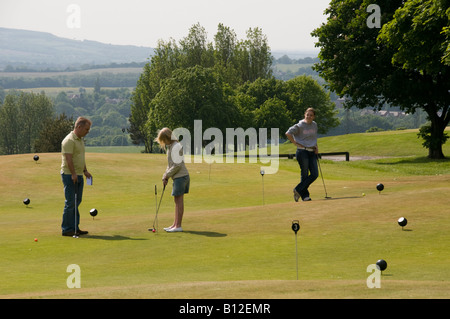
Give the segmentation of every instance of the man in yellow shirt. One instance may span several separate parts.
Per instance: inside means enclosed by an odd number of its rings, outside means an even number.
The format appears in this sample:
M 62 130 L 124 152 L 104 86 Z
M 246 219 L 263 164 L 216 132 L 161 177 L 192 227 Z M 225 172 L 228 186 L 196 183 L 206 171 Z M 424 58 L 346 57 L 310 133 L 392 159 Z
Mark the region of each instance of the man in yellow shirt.
M 65 196 L 65 203 L 62 221 L 62 236 L 83 235 L 89 233 L 79 229 L 79 216 L 78 207 L 81 203 L 84 183 L 83 174 L 88 178 L 93 178 L 87 170 L 85 162 L 85 155 L 84 138 L 89 132 L 92 122 L 88 119 L 80 116 L 75 123 L 74 130 L 67 135 L 62 142 L 62 158 L 61 173 Z M 76 217 L 77 225 L 75 225 L 75 204 L 77 208 L 77 215 Z M 75 193 L 77 190 L 77 203 L 75 203 Z

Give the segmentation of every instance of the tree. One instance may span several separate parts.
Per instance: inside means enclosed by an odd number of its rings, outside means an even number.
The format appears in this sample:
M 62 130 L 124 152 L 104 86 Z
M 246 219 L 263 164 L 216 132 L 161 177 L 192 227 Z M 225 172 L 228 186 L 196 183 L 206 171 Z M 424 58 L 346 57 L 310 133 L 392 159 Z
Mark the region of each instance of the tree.
M 51 100 L 44 94 L 24 93 L 18 93 L 8 94 L 0 110 L 0 124 L 2 128 L 0 138 L 0 144 L 3 150 L 7 154 L 29 153 L 33 151 L 34 140 L 38 137 L 39 133 L 43 126 L 45 121 L 53 116 L 53 105 Z
M 392 20 L 384 25 L 378 37 L 378 42 L 383 44 L 395 50 L 392 59 L 392 64 L 399 68 L 415 73 L 421 85 L 421 95 L 416 97 L 410 104 L 423 104 L 431 124 L 426 135 L 421 131 L 418 135 L 426 141 L 422 144 L 429 149 L 429 158 L 444 158 L 442 146 L 449 137 L 444 131 L 450 120 L 450 114 L 449 110 L 450 104 L 450 66 L 444 64 L 446 45 L 445 29 L 450 27 L 450 19 L 446 14 L 445 9 L 450 13 L 450 0 L 432 0 L 425 1 L 411 0 L 406 2 L 404 6 L 396 11 Z
M 253 111 L 255 126 L 256 129 L 261 128 L 279 128 L 279 132 L 282 137 L 284 134 L 292 124 L 291 114 L 288 110 L 285 102 L 276 97 L 265 100 L 266 101 L 258 108 Z M 274 138 L 279 138 L 277 137 L 271 137 Z
M 339 121 L 336 117 L 337 113 L 334 103 L 330 100 L 330 93 L 327 93 L 321 85 L 310 76 L 298 76 L 290 80 L 286 81 L 286 91 L 289 97 L 287 104 L 288 109 L 292 114 L 294 122 L 297 122 L 303 119 L 306 109 L 310 107 L 314 108 L 316 112 L 316 120 L 318 123 L 318 129 L 319 133 L 324 134 L 329 130 L 339 125 Z
M 189 68 L 176 70 L 171 78 L 166 80 L 161 90 L 151 102 L 147 125 L 150 136 L 156 136 L 157 130 L 166 127 L 173 129 L 180 127 L 187 128 L 191 133 L 192 137 L 194 133 L 194 120 L 202 120 L 202 124 L 203 128 L 215 127 L 224 131 L 228 127 L 233 127 L 236 122 L 237 116 L 237 108 L 229 101 L 221 78 L 216 74 L 212 68 L 205 68 L 201 66 L 197 66 Z
M 259 28 L 247 30 L 247 39 L 243 41 L 238 41 L 233 30 L 219 24 L 214 44 L 208 41 L 205 29 L 198 23 L 191 27 L 187 36 L 177 43 L 171 38 L 168 42 L 160 41 L 150 62 L 146 64 L 132 96 L 131 113 L 129 119 L 130 124 L 129 133 L 134 144 L 145 144 L 145 152 L 151 152 L 157 128 L 156 123 L 164 123 L 159 120 L 150 118 L 149 116 L 162 116 L 160 110 L 156 111 L 152 108 L 162 104 L 161 96 L 156 104 L 152 102 L 169 82 L 174 85 L 175 72 L 182 70 L 190 70 L 188 73 L 198 66 L 215 74 L 220 78 L 221 89 L 236 88 L 247 81 L 253 81 L 260 77 L 271 78 L 271 67 L 272 59 L 266 37 Z M 224 108 L 228 107 L 229 102 L 227 97 Z M 219 117 L 219 108 L 213 112 Z M 167 87 L 163 97 L 167 99 Z M 230 114 L 223 114 L 221 116 L 227 118 Z M 183 120 L 178 115 L 174 114 L 173 116 Z M 179 127 L 183 121 L 174 125 Z M 177 73 L 176 77 L 180 77 L 180 73 Z M 196 115 L 196 110 L 191 112 Z M 192 102 L 187 104 L 193 106 Z
M 154 136 L 147 135 L 146 125 L 148 121 L 148 116 L 150 109 L 150 103 L 159 91 L 164 80 L 171 77 L 173 71 L 179 67 L 180 61 L 180 50 L 174 39 L 171 39 L 167 42 L 159 41 L 150 62 L 145 65 L 131 98 L 132 102 L 131 111 L 129 118 L 130 126 L 128 130 L 133 144 L 139 145 L 144 144 L 146 153 L 152 152 L 153 140 Z
M 214 63 L 212 44 L 208 43 L 207 34 L 205 29 L 198 23 L 190 28 L 188 36 L 184 38 L 180 41 L 181 56 L 182 58 L 181 62 L 184 68 L 192 67 L 198 65 L 206 67 L 212 67 Z
M 247 83 L 239 88 L 236 101 L 239 108 L 248 118 L 250 112 L 253 115 L 258 114 L 259 119 L 264 114 L 270 114 L 269 112 L 258 109 L 267 107 L 268 100 L 273 110 L 273 104 L 276 104 L 280 111 L 284 108 L 286 109 L 286 114 L 281 115 L 281 112 L 278 116 L 283 123 L 285 119 L 285 115 L 288 115 L 289 121 L 292 124 L 304 118 L 304 113 L 308 107 L 314 107 L 316 110 L 316 116 L 319 126 L 319 133 L 325 133 L 330 129 L 337 126 L 339 123 L 336 117 L 337 113 L 328 93 L 313 79 L 309 76 L 299 76 L 288 81 L 284 81 L 273 78 L 265 79 L 260 78 L 251 83 Z M 283 129 L 285 125 L 270 127 L 281 127 L 280 135 L 285 135 Z M 258 126 L 254 118 L 250 126 Z M 283 108 L 277 101 L 283 101 Z M 274 122 L 267 119 L 268 122 Z
M 346 108 L 354 106 L 361 108 L 370 107 L 380 110 L 385 103 L 398 106 L 404 111 L 413 114 L 419 107 L 427 113 L 431 121 L 431 139 L 439 140 L 449 122 L 450 88 L 450 66 L 443 64 L 446 48 L 445 31 L 448 26 L 448 9 L 446 19 L 442 14 L 448 7 L 448 1 L 442 0 L 435 1 L 401 0 L 380 0 L 376 2 L 381 10 L 380 19 L 380 28 L 373 27 L 368 22 L 370 15 L 367 9 L 374 0 L 353 0 L 345 1 L 333 0 L 324 13 L 328 14 L 327 23 L 314 30 L 311 34 L 319 39 L 316 45 L 322 49 L 319 54 L 320 62 L 313 67 L 327 82 L 328 87 L 342 97 L 347 97 Z M 441 143 L 429 143 L 430 147 L 428 157 L 433 158 L 443 158 Z M 420 44 L 421 50 L 414 43 Z
M 0 111 L 0 148 L 1 154 L 19 154 L 19 132 L 20 128 L 18 123 L 19 121 L 19 111 L 15 103 L 15 97 L 12 95 L 7 95 L 2 106 L 1 104 Z
M 253 29 L 249 28 L 246 33 L 247 39 L 239 42 L 236 48 L 237 67 L 243 84 L 247 81 L 253 82 L 258 78 L 270 78 L 272 75 L 271 65 L 272 67 L 272 57 L 267 38 L 262 32 L 262 29 L 258 28 Z
M 35 152 L 61 152 L 61 142 L 73 129 L 74 122 L 73 117 L 69 118 L 64 114 L 60 114 L 59 117 L 47 119 L 44 123 L 43 127 L 39 134 L 39 137 L 35 140 L 34 145 Z

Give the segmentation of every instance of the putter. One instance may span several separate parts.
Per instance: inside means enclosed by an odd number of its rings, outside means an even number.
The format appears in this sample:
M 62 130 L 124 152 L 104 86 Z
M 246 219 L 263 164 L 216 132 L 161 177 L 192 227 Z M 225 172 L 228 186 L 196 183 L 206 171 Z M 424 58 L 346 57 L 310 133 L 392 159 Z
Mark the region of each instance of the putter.
M 166 186 L 163 186 L 163 190 L 161 195 L 159 203 L 156 209 L 156 213 L 155 218 L 153 223 L 153 227 L 148 229 L 148 231 L 156 232 L 157 230 L 157 228 L 155 228 L 155 224 L 157 224 L 157 218 L 159 210 L 161 204 L 165 189 Z M 156 193 L 156 186 L 155 188 L 155 195 Z
M 155 211 L 156 213 L 158 209 L 157 192 L 157 186 L 155 183 Z
M 325 185 L 323 176 L 322 172 L 319 158 L 318 154 L 316 154 L 318 164 L 320 172 L 320 173 L 322 180 L 325 192 L 325 199 L 330 199 L 332 198 L 327 195 L 326 185 L 325 187 Z
M 73 238 L 79 238 L 78 234 L 77 225 L 77 202 L 78 184 L 78 180 L 75 184 L 75 204 L 74 213 L 75 225 L 75 229 L 74 233 Z

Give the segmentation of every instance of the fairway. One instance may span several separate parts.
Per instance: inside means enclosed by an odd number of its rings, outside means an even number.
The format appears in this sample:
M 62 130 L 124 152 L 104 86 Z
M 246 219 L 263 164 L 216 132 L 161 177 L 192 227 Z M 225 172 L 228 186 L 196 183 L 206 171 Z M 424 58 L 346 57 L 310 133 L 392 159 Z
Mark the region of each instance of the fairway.
M 85 185 L 83 201 L 80 207 L 81 221 L 80 228 L 89 231 L 89 235 L 74 238 L 61 236 L 60 228 L 64 198 L 60 172 L 61 154 L 45 153 L 36 164 L 32 154 L 0 156 L 0 230 L 0 298 L 243 298 L 450 298 L 450 218 L 449 209 L 450 161 L 431 163 L 418 159 L 395 158 L 369 161 L 337 162 L 322 159 L 321 164 L 329 198 L 325 199 L 321 177 L 310 187 L 312 202 L 293 202 L 292 189 L 299 180 L 299 168 L 295 160 L 282 159 L 277 174 L 260 176 L 260 164 L 220 164 L 194 163 L 186 164 L 191 176 L 190 193 L 185 196 L 185 212 L 182 233 L 166 233 L 162 228 L 171 225 L 174 213 L 171 181 L 166 189 L 158 216 L 159 228 L 157 233 L 149 233 L 155 214 L 154 186 L 158 187 L 158 201 L 162 191 L 161 177 L 167 165 L 166 155 L 132 153 L 122 154 L 86 153 L 87 165 L 94 178 L 93 186 Z M 387 260 L 388 266 L 381 276 L 381 288 L 368 288 L 367 279 L 371 274 L 366 268 L 381 258 Z M 71 274 L 66 268 L 73 264 L 79 265 L 81 288 L 68 288 L 67 279 Z M 295 235 L 291 228 L 292 220 L 299 220 L 301 228 L 298 234 L 298 277 L 297 281 Z M 409 220 L 403 231 L 396 220 L 403 216 Z M 94 219 L 88 214 L 93 207 L 99 211 Z M 375 189 L 380 181 L 386 187 L 381 193 Z M 32 201 L 27 207 L 21 202 L 26 197 Z

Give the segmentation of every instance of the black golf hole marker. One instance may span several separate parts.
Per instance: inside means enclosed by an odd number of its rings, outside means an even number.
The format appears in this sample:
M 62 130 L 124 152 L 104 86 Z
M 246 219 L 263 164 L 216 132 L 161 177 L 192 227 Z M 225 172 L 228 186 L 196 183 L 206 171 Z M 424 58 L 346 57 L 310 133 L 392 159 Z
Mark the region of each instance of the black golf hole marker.
M 28 205 L 30 204 L 30 199 L 29 198 L 25 198 L 23 201 L 23 202 L 26 206 L 28 209 Z
M 379 259 L 376 263 L 376 265 L 381 272 L 382 273 L 387 267 L 387 262 L 383 259 Z
M 407 219 L 403 217 L 400 217 L 398 220 L 399 227 L 400 225 L 402 228 L 403 231 L 403 227 L 407 225 Z
M 298 220 L 294 220 L 293 222 L 292 220 L 292 229 L 295 233 L 297 236 L 297 233 L 300 229 L 299 221 Z
M 382 183 L 378 183 L 380 184 L 377 184 L 376 188 L 379 192 L 380 195 L 382 190 L 383 192 L 384 189 L 384 185 Z
M 95 215 L 96 217 L 98 213 L 97 209 L 94 208 L 90 210 L 90 214 L 93 218 L 94 220 Z

